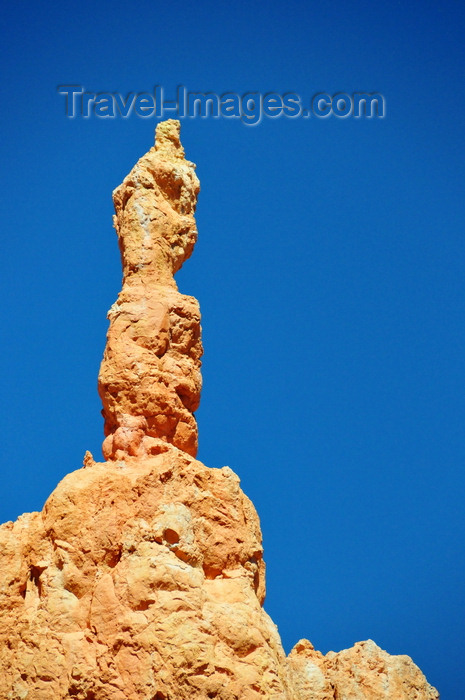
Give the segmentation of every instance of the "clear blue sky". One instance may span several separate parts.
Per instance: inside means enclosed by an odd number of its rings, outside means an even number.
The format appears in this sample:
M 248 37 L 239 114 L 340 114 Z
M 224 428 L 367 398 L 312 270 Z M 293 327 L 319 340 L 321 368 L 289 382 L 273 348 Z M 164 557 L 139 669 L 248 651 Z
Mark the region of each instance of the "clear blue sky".
M 200 411 L 200 459 L 212 467 L 229 465 L 239 474 L 261 517 L 268 568 L 267 610 L 278 624 L 286 651 L 304 635 L 321 651 L 338 650 L 370 637 L 392 654 L 409 653 L 446 700 L 462 700 L 464 684 L 464 513 L 465 401 L 464 94 L 464 8 L 460 2 L 208 2 L 42 2 L 9 3 L 2 17 L 2 260 L 3 339 L 1 344 L 2 428 L 0 521 L 14 519 L 23 511 L 39 510 L 60 478 L 80 466 L 86 448 L 100 456 L 102 426 L 96 380 L 107 328 L 106 313 L 121 285 L 119 254 L 112 224 L 111 192 L 152 143 L 155 119 L 67 120 L 57 84 L 80 83 L 91 91 L 146 91 L 158 84 L 173 92 L 178 83 L 199 91 L 294 91 L 306 98 L 318 92 L 380 91 L 387 100 L 385 120 L 268 119 L 254 128 L 233 120 L 183 120 L 181 136 L 189 158 L 197 163 L 202 186 L 198 209 L 199 241 L 194 255 L 177 277 L 181 290 L 200 299 L 204 331 L 204 389 Z

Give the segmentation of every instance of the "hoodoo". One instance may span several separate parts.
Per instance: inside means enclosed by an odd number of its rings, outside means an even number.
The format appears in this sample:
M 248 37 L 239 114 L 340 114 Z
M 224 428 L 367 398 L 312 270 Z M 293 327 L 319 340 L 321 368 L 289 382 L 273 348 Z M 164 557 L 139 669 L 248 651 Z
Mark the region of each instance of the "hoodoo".
M 196 460 L 197 426 L 193 415 L 200 397 L 200 318 L 197 300 L 178 292 L 173 276 L 192 252 L 197 233 L 193 216 L 199 187 L 193 164 L 186 160 L 179 138 L 180 122 L 169 120 L 158 125 L 155 147 L 142 157 L 114 194 L 116 228 L 123 262 L 123 288 L 109 313 L 110 325 L 98 382 L 105 423 L 104 462 L 98 463 L 86 452 L 83 467 L 67 475 L 49 497 L 41 513 L 28 513 L 0 527 L 0 700 L 374 700 L 437 700 L 438 694 L 408 656 L 390 656 L 370 640 L 338 653 L 320 654 L 308 640 L 300 640 L 286 658 L 276 627 L 264 609 L 265 569 L 259 520 L 253 505 L 240 488 L 239 478 L 227 467 L 212 470 Z
M 160 449 L 160 441 L 168 442 L 195 456 L 197 451 L 197 427 L 193 414 L 199 405 L 201 387 L 200 360 L 202 349 L 200 337 L 200 315 L 197 300 L 178 292 L 173 276 L 191 254 L 197 237 L 194 215 L 199 187 L 194 164 L 186 160 L 179 138 L 180 123 L 170 119 L 157 127 L 155 146 L 141 158 L 113 195 L 115 210 L 114 223 L 118 236 L 123 268 L 123 288 L 108 315 L 110 322 L 105 352 L 99 375 L 99 391 L 103 404 L 106 438 L 103 445 L 104 458 L 111 459 L 156 454 Z

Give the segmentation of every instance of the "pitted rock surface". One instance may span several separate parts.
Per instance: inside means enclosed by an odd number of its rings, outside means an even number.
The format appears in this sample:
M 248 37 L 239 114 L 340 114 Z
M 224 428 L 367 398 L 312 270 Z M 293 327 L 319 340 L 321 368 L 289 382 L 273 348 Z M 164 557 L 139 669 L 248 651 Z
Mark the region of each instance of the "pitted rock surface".
M 160 440 L 171 443 L 195 457 L 197 451 L 197 426 L 193 414 L 199 405 L 201 388 L 200 359 L 202 354 L 199 305 L 195 298 L 179 293 L 173 276 L 191 254 L 197 237 L 194 215 L 199 187 L 194 164 L 186 160 L 179 138 L 179 121 L 169 120 L 158 125 L 155 146 L 141 158 L 113 194 L 115 210 L 114 223 L 117 232 L 123 267 L 123 287 L 108 314 L 110 322 L 105 351 L 99 374 L 98 388 L 103 405 L 104 427 L 106 438 L 102 446 L 105 459 L 120 459 L 126 455 L 143 457 L 158 452 Z

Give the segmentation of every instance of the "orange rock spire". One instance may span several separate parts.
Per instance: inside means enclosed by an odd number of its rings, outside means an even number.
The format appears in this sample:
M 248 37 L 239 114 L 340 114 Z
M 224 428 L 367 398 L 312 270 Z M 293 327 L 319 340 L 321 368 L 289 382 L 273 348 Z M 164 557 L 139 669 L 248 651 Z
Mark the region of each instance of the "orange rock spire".
M 199 187 L 194 164 L 185 159 L 179 137 L 180 121 L 168 120 L 157 125 L 155 145 L 138 162 L 113 194 L 115 210 L 114 223 L 118 236 L 123 268 L 123 288 L 108 314 L 110 325 L 98 383 L 105 422 L 104 456 L 107 460 L 154 454 L 163 449 L 163 443 L 169 442 L 195 457 L 197 450 L 197 426 L 193 414 L 199 405 L 201 384 L 200 370 L 202 349 L 200 337 L 200 314 L 197 299 L 179 293 L 173 276 L 191 254 L 197 237 L 194 214 Z
M 123 288 L 110 312 L 110 328 L 99 380 L 105 419 L 104 463 L 98 463 L 86 452 L 83 468 L 68 474 L 49 497 L 41 513 L 29 513 L 0 526 L 0 700 L 284 700 L 438 700 L 438 694 L 408 656 L 391 656 L 369 639 L 341 652 L 323 655 L 303 638 L 286 657 L 276 626 L 264 610 L 265 570 L 260 523 L 253 505 L 241 489 L 239 479 L 229 467 L 210 469 L 194 458 L 198 434 L 192 413 L 199 403 L 201 347 L 198 302 L 179 293 L 172 277 L 191 252 L 197 235 L 193 214 L 199 186 L 192 164 L 185 160 L 179 140 L 179 122 L 169 120 L 157 127 L 157 144 L 137 164 L 114 194 L 117 229 L 123 261 Z

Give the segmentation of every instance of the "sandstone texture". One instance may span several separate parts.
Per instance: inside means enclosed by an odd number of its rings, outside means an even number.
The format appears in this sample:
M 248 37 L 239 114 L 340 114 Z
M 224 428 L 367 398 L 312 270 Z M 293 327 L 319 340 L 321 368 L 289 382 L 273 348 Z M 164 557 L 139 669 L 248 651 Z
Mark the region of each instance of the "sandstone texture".
M 210 469 L 170 445 L 165 453 L 143 460 L 95 464 L 68 475 L 49 498 L 42 513 L 26 515 L 0 529 L 1 558 L 0 697 L 41 699 L 66 698 L 119 700 L 201 698 L 254 698 L 277 695 L 285 685 L 284 656 L 275 626 L 261 607 L 264 596 L 264 569 L 259 521 L 252 505 L 239 487 L 239 478 L 228 468 Z
M 211 469 L 168 443 L 163 454 L 95 464 L 88 454 L 85 467 L 66 476 L 46 502 L 43 512 L 24 515 L 0 528 L 0 698 L 38 700 L 185 700 L 189 699 L 254 700 L 273 698 L 283 700 L 432 700 L 439 697 L 407 656 L 390 656 L 371 642 L 363 642 L 348 650 L 323 656 L 303 639 L 286 659 L 276 627 L 262 607 L 265 594 L 265 577 L 260 527 L 255 508 L 240 488 L 239 479 L 229 468 Z
M 371 640 L 356 643 L 353 647 L 336 653 L 331 651 L 324 655 L 314 649 L 312 644 L 307 640 L 301 640 L 295 645 L 288 658 L 288 666 L 293 689 L 291 697 L 302 700 L 438 700 L 439 693 L 427 681 L 424 675 L 407 655 L 390 655 L 379 647 Z
M 105 351 L 99 374 L 98 385 L 105 420 L 103 452 L 105 459 L 117 459 L 129 455 L 145 456 L 157 451 L 160 440 L 166 441 L 195 456 L 197 451 L 197 426 L 193 414 L 199 405 L 201 387 L 200 358 L 202 354 L 199 305 L 196 299 L 179 293 L 173 276 L 191 254 L 197 237 L 194 215 L 199 187 L 194 164 L 186 160 L 179 138 L 180 122 L 169 120 L 157 126 L 156 144 L 135 166 L 113 194 L 115 210 L 114 223 L 117 232 L 123 267 L 123 288 L 108 314 L 110 324 Z
M 209 469 L 196 459 L 197 429 L 193 415 L 200 397 L 200 316 L 196 299 L 179 294 L 172 276 L 191 252 L 197 235 L 193 214 L 199 186 L 192 164 L 185 160 L 179 137 L 179 123 L 171 120 L 158 126 L 156 147 L 142 158 L 114 194 L 117 229 L 123 261 L 123 289 L 109 314 L 110 326 L 99 379 L 105 423 L 104 462 L 97 463 L 87 451 L 83 467 L 67 475 L 49 497 L 41 513 L 31 513 L 0 526 L 0 700 L 267 700 L 436 700 L 439 696 L 408 656 L 391 656 L 370 641 L 357 643 L 353 648 L 323 655 L 302 639 L 286 658 L 276 627 L 264 609 L 265 569 L 259 518 L 231 468 Z

